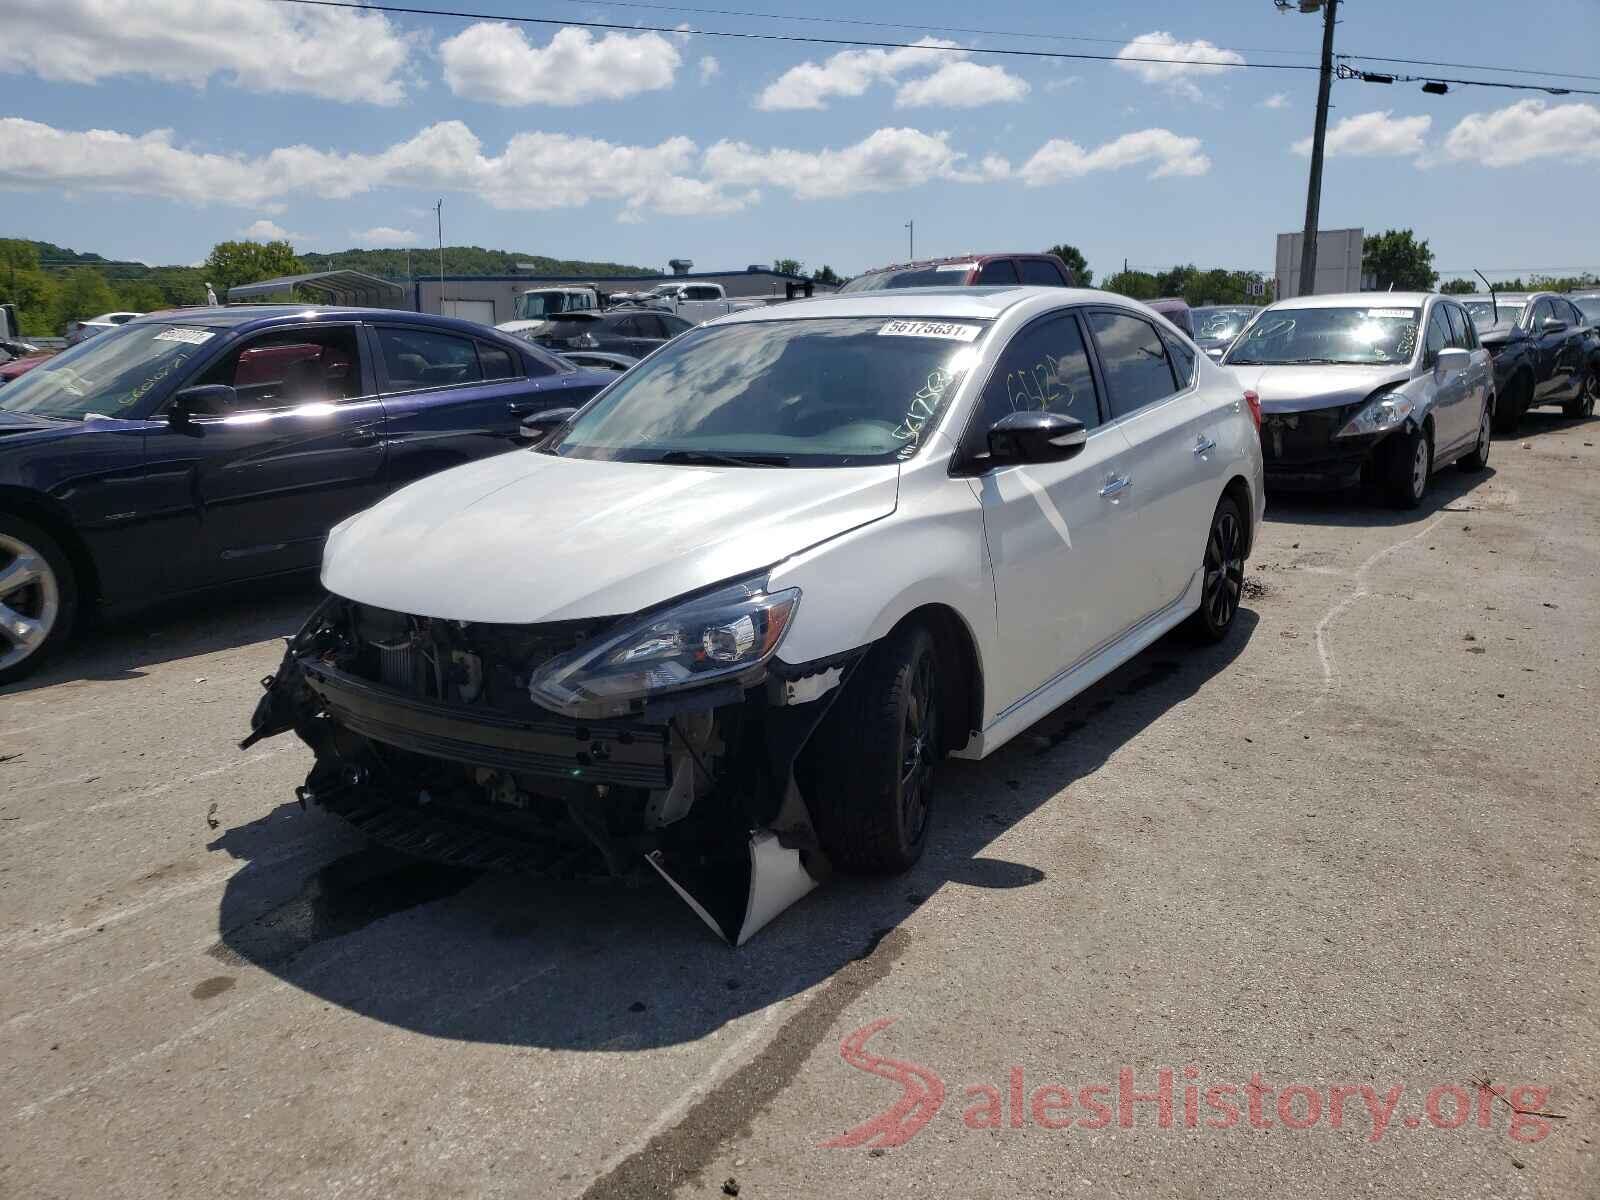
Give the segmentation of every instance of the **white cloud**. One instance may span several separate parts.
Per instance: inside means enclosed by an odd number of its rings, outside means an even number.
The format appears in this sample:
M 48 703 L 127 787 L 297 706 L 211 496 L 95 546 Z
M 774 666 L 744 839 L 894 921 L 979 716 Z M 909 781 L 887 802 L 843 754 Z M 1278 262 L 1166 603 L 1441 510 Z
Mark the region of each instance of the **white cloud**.
M 757 150 L 746 144 L 720 141 L 705 151 L 704 164 L 707 175 L 725 185 L 754 187 L 765 184 L 786 189 L 801 199 L 839 198 L 866 192 L 885 192 L 920 186 L 934 180 L 974 182 L 1004 178 L 1011 172 L 1007 161 L 991 155 L 974 168 L 965 164 L 968 156 L 948 146 L 947 134 L 929 134 L 910 128 L 882 128 L 851 146 L 812 152 L 787 149 Z
M 1475 113 L 1463 118 L 1448 134 L 1443 145 L 1443 158 L 1495 167 L 1512 166 L 1542 158 L 1559 158 L 1589 162 L 1600 161 L 1600 106 L 1579 102 L 1551 105 L 1540 99 L 1527 99 L 1490 113 Z
M 696 144 L 686 137 L 670 138 L 655 146 L 628 146 L 574 135 L 531 132 L 514 135 L 499 155 L 486 155 L 481 142 L 462 121 L 440 122 L 376 154 L 341 153 L 300 145 L 276 149 L 255 159 L 197 152 L 174 144 L 170 129 L 135 136 L 106 130 L 67 131 L 19 118 L 0 118 L 0 188 L 77 189 L 149 195 L 194 204 L 219 203 L 276 211 L 285 196 L 342 199 L 383 187 L 410 187 L 469 192 L 504 210 L 539 210 L 580 206 L 593 200 L 619 200 L 629 207 L 677 214 L 730 212 L 753 201 L 750 192 L 727 193 L 689 174 L 698 170 Z
M 239 236 L 246 240 L 266 242 L 279 240 L 293 242 L 309 241 L 308 235 L 288 231 L 276 223 L 268 219 L 259 219 L 241 231 Z
M 1028 186 L 1043 186 L 1099 171 L 1121 169 L 1145 163 L 1154 163 L 1150 178 L 1206 175 L 1212 162 L 1202 151 L 1202 144 L 1198 138 L 1180 136 L 1163 128 L 1152 128 L 1123 135 L 1092 150 L 1066 139 L 1052 139 L 1043 145 L 1017 173 Z
M 597 39 L 586 29 L 562 27 L 546 46 L 532 46 L 519 28 L 503 22 L 479 22 L 442 43 L 439 50 L 446 84 L 456 96 L 507 106 L 532 105 L 572 106 L 600 100 L 618 100 L 671 86 L 682 60 L 679 50 L 668 37 L 650 31 L 635 35 L 610 31 Z
M 308 94 L 326 99 L 393 105 L 403 100 L 412 43 L 382 13 L 273 4 L 260 0 L 101 0 L 6 0 L 0 44 L 0 72 L 30 73 L 52 81 L 92 84 L 111 77 L 138 76 L 201 87 L 217 74 L 252 92 Z
M 720 73 L 721 67 L 718 59 L 713 56 L 708 55 L 700 58 L 698 64 L 699 81 L 703 84 L 708 83 Z
M 810 109 L 825 109 L 829 98 L 861 96 L 875 82 L 894 80 L 910 71 L 942 64 L 953 58 L 960 59 L 966 54 L 956 43 L 925 36 L 910 47 L 891 50 L 848 50 L 832 55 L 820 65 L 808 60 L 788 70 L 760 93 L 755 107 L 767 111 Z
M 1165 31 L 1155 31 L 1135 38 L 1119 50 L 1117 66 L 1136 75 L 1146 83 L 1163 87 L 1177 95 L 1193 100 L 1202 99 L 1202 94 L 1194 80 L 1225 71 L 1227 65 L 1239 65 L 1246 61 L 1243 56 L 1233 51 L 1222 49 L 1203 39 L 1185 42 Z M 1160 61 L 1121 61 L 1131 59 L 1155 59 Z
M 1021 101 L 1029 91 L 1029 84 L 998 66 L 986 66 L 967 61 L 958 60 L 943 64 L 930 75 L 902 83 L 897 90 L 894 103 L 895 108 L 935 107 L 973 108 L 995 103 Z
M 1051 79 L 1045 83 L 1044 90 L 1048 93 L 1058 93 L 1082 83 L 1082 77 L 1077 75 L 1071 75 L 1066 77 Z
M 1279 92 L 1270 95 L 1261 102 L 1261 107 L 1273 110 L 1281 110 L 1290 106 L 1290 101 L 1287 93 Z
M 1325 155 L 1330 156 L 1370 156 L 1399 157 L 1419 155 L 1425 150 L 1424 138 L 1431 126 L 1432 118 L 1427 115 L 1396 118 L 1387 109 L 1341 119 L 1328 130 L 1325 143 Z M 1292 144 L 1293 153 L 1305 156 L 1310 154 L 1313 139 L 1307 137 Z
M 415 231 L 385 226 L 378 226 L 359 231 L 351 231 L 350 236 L 362 247 L 409 247 L 419 245 L 422 239 Z

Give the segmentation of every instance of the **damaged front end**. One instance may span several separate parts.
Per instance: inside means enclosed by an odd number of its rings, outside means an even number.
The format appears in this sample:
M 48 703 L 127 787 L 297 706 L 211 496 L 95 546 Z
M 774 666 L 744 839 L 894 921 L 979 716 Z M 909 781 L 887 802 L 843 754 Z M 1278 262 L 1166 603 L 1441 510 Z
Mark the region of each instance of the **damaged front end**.
M 803 799 L 804 749 L 858 658 L 856 654 L 794 670 L 774 659 L 799 593 L 768 594 L 761 579 L 721 588 L 646 616 L 518 625 L 472 623 L 402 614 L 330 595 L 289 643 L 279 671 L 267 679 L 244 746 L 291 729 L 315 751 L 315 763 L 297 797 L 324 806 L 384 845 L 455 865 L 562 877 L 635 875 L 648 863 L 721 935 L 736 946 L 812 889 L 827 869 Z

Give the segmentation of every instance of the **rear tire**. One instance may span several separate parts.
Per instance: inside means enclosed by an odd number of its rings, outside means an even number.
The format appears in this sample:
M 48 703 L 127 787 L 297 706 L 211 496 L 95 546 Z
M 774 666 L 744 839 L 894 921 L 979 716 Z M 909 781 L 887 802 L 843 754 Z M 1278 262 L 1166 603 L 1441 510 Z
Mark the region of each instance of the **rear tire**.
M 898 874 L 916 863 L 925 848 L 930 820 L 935 766 L 944 754 L 941 733 L 942 679 L 935 640 L 927 628 L 910 624 L 873 647 L 827 715 L 813 742 L 816 754 L 815 787 L 809 806 L 822 846 L 832 863 L 844 872 L 864 874 Z
M 1220 499 L 1213 516 L 1203 554 L 1203 582 L 1200 608 L 1188 619 L 1186 630 L 1197 640 L 1207 643 L 1223 642 L 1231 630 L 1238 610 L 1243 588 L 1245 541 L 1243 516 L 1236 502 L 1229 496 Z
M 1473 450 L 1458 461 L 1459 468 L 1467 472 L 1475 472 L 1483 470 L 1487 465 L 1492 443 L 1492 405 L 1486 405 L 1480 419 L 1478 438 Z
M 1431 439 L 1424 429 L 1411 429 L 1394 435 L 1385 445 L 1386 455 L 1382 476 L 1382 485 L 1386 503 L 1400 509 L 1414 509 L 1419 507 L 1426 493 L 1433 466 Z
M 1597 398 L 1600 398 L 1600 373 L 1591 367 L 1585 373 L 1580 385 L 1580 391 L 1578 397 L 1563 404 L 1563 412 L 1566 417 L 1577 419 L 1593 417 Z
M 21 679 L 39 667 L 69 635 L 76 615 L 78 600 L 76 580 L 69 558 L 55 539 L 38 526 L 18 518 L 0 515 L 0 685 Z

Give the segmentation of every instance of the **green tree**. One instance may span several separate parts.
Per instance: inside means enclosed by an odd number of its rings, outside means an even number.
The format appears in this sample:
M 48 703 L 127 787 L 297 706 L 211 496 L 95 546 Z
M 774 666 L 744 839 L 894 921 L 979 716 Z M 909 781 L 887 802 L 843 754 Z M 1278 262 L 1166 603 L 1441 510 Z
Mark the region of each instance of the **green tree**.
M 226 300 L 227 290 L 233 286 L 302 273 L 303 267 L 289 242 L 280 240 L 267 242 L 241 241 L 226 241 L 214 245 L 202 268 L 205 279 L 214 286 L 219 300 Z
M 109 311 L 117 311 L 118 299 L 102 274 L 93 267 L 75 267 L 66 272 L 62 279 L 55 306 L 54 323 L 57 328 L 64 328 L 68 322 L 93 317 Z
M 825 265 L 812 271 L 811 277 L 814 282 L 831 286 L 840 286 L 844 281 L 829 265 Z
M 782 258 L 775 261 L 772 269 L 779 274 L 801 275 L 803 271 L 803 265 L 800 260 L 789 258 Z
M 162 289 L 151 280 L 126 280 L 119 283 L 116 288 L 118 303 L 125 310 L 144 312 L 149 312 L 169 307 L 169 303 Z
M 1044 253 L 1056 255 L 1071 269 L 1077 286 L 1092 287 L 1093 273 L 1081 251 L 1071 244 L 1063 243 L 1049 247 Z
M 1475 282 L 1471 279 L 1459 278 L 1444 282 L 1439 289 L 1444 294 L 1456 295 L 1473 294 L 1477 291 Z
M 1103 281 L 1101 286 L 1104 290 L 1123 295 L 1136 300 L 1146 300 L 1155 298 L 1164 294 L 1159 290 L 1157 277 L 1147 272 L 1132 270 L 1126 270 L 1114 274 Z
M 1376 275 L 1376 290 L 1431 291 L 1438 277 L 1433 265 L 1433 253 L 1426 240 L 1417 241 L 1411 229 L 1391 230 L 1364 238 L 1362 272 Z

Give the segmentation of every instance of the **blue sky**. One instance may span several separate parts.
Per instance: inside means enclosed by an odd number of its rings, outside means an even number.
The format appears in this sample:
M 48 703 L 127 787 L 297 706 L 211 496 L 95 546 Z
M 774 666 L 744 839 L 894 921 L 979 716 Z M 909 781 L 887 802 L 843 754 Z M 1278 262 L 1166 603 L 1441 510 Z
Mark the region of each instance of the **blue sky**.
M 1014 47 L 1175 57 L 1314 64 L 1321 19 L 1275 12 L 1269 0 L 1120 4 L 884 0 L 874 6 L 815 0 L 807 15 L 907 22 L 907 30 L 697 14 L 660 5 L 482 0 L 454 5 L 492 14 L 951 43 L 955 48 L 841 54 L 841 47 L 618 33 L 308 9 L 248 0 L 4 0 L 8 33 L 0 47 L 0 232 L 153 263 L 198 261 L 221 238 L 286 231 L 300 250 L 434 242 L 432 203 L 443 195 L 446 242 L 662 266 L 673 256 L 716 270 L 787 256 L 848 273 L 905 256 L 905 221 L 915 219 L 919 255 L 1077 243 L 1101 276 L 1123 261 L 1154 268 L 1181 262 L 1271 270 L 1274 234 L 1301 226 L 1307 161 L 1293 146 L 1311 132 L 1316 73 L 998 58 L 959 52 L 973 47 Z M 1440 268 L 1600 269 L 1595 197 L 1600 188 L 1600 98 L 1456 87 L 1449 93 L 1336 82 L 1322 226 L 1411 227 L 1432 242 Z M 1544 0 L 1535 19 L 1506 2 L 1350 0 L 1342 6 L 1339 50 L 1599 75 L 1600 5 L 1593 0 Z M 1100 41 L 1005 37 L 944 31 L 940 25 L 1072 35 Z M 765 0 L 703 6 L 798 12 Z

